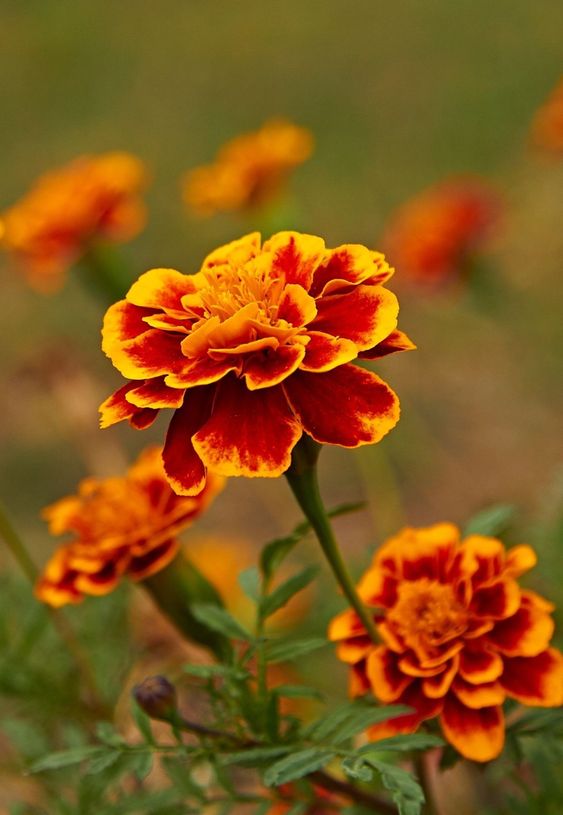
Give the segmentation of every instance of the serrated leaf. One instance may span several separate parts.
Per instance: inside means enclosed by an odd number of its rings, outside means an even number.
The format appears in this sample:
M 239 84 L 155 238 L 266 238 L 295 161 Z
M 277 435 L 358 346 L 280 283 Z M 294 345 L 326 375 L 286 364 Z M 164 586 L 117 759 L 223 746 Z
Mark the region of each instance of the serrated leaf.
M 99 740 L 105 744 L 114 747 L 121 747 L 124 743 L 120 735 L 116 731 L 114 725 L 109 722 L 97 722 L 96 729 L 96 734 Z
M 222 755 L 219 762 L 224 766 L 232 765 L 249 766 L 259 766 L 262 764 L 285 755 L 293 750 L 293 747 L 289 745 L 281 745 L 277 746 L 269 746 L 250 748 Z
M 259 609 L 262 619 L 265 619 L 273 614 L 281 608 L 296 594 L 312 582 L 318 572 L 318 566 L 309 566 L 285 581 L 268 595 L 262 599 Z
M 382 739 L 376 742 L 370 743 L 363 746 L 358 750 L 358 755 L 363 755 L 370 752 L 395 751 L 400 751 L 423 750 L 443 746 L 445 742 L 439 737 L 428 734 L 418 733 L 413 734 L 408 734 L 398 735 Z
M 360 756 L 353 757 L 346 757 L 342 762 L 342 769 L 348 776 L 366 783 L 371 781 L 373 777 L 373 772 L 365 763 L 364 759 Z
M 397 805 L 400 815 L 420 815 L 421 809 L 425 799 L 423 791 L 413 775 L 401 768 L 375 759 L 369 755 L 364 756 L 365 761 L 379 773 L 384 787 L 391 792 L 393 799 Z
M 104 755 L 108 752 L 104 747 L 94 746 L 89 746 L 81 747 L 52 753 L 32 763 L 27 770 L 32 773 L 41 772 L 47 770 L 52 770 L 59 769 L 77 764 L 90 759 Z
M 303 656 L 328 644 L 326 639 L 317 638 L 312 638 L 297 640 L 290 640 L 272 641 L 268 643 L 265 648 L 265 657 L 267 662 L 272 663 L 287 661 Z
M 85 775 L 95 775 L 100 773 L 107 769 L 117 762 L 119 758 L 124 754 L 119 751 L 115 750 L 108 750 L 105 754 L 101 754 L 96 758 L 90 759 Z
M 464 530 L 465 535 L 474 535 L 496 536 L 505 532 L 515 515 L 516 509 L 513 505 L 505 504 L 499 504 L 490 507 L 474 515 L 467 523 Z
M 148 776 L 152 769 L 154 758 L 154 754 L 149 751 L 145 752 L 141 752 L 131 757 L 131 762 L 130 766 L 131 770 L 140 781 L 144 780 Z
M 253 601 L 257 602 L 260 595 L 260 582 L 261 582 L 259 570 L 256 566 L 253 566 L 241 572 L 238 576 L 238 581 L 245 594 Z
M 335 753 L 325 749 L 313 747 L 295 752 L 272 765 L 264 774 L 264 782 L 266 786 L 277 786 L 303 777 L 323 767 L 335 757 Z
M 154 744 L 154 736 L 153 736 L 150 718 L 147 715 L 139 706 L 133 698 L 131 705 L 132 713 L 137 727 L 145 742 L 149 744 Z
M 192 612 L 198 621 L 214 631 L 232 639 L 239 640 L 252 640 L 251 636 L 235 619 L 226 609 L 212 604 L 194 604 L 192 608 Z
M 339 707 L 319 719 L 307 728 L 305 733 L 308 738 L 317 741 L 329 741 L 338 744 L 373 725 L 404 714 L 412 712 L 410 708 L 401 705 L 379 706 L 366 704 L 362 702 L 350 702 Z

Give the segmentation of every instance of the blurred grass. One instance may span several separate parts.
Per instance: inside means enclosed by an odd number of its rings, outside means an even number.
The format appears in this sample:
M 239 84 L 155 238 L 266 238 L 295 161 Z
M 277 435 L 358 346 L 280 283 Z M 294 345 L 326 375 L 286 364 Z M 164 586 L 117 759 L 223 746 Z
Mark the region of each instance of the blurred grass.
M 495 254 L 503 282 L 513 293 L 489 314 L 476 312 L 464 298 L 402 294 L 402 325 L 419 344 L 419 352 L 383 362 L 378 368 L 397 390 L 403 401 L 403 422 L 379 447 L 354 453 L 333 449 L 324 454 L 323 479 L 330 504 L 355 499 L 360 489 L 368 493 L 372 511 L 352 525 L 346 539 L 355 553 L 392 531 L 398 515 L 393 479 L 403 494 L 401 514 L 413 524 L 448 518 L 459 521 L 490 501 L 516 501 L 532 513 L 555 477 L 562 455 L 556 444 L 562 398 L 556 372 L 562 342 L 560 273 L 563 244 L 558 224 L 562 170 L 526 155 L 525 140 L 530 118 L 561 72 L 563 6 L 556 0 L 477 0 L 382 3 L 373 0 L 269 3 L 168 0 L 158 3 L 94 4 L 85 0 L 3 0 L 0 10 L 2 29 L 0 108 L 4 127 L 0 130 L 1 207 L 15 200 L 39 173 L 80 153 L 122 148 L 138 154 L 152 167 L 151 220 L 140 240 L 124 249 L 136 274 L 155 265 L 194 270 L 205 252 L 255 225 L 249 221 L 226 216 L 199 223 L 187 219 L 179 201 L 179 177 L 186 169 L 210 159 L 223 140 L 279 114 L 311 127 L 318 142 L 314 158 L 297 172 L 291 188 L 301 211 L 298 228 L 324 235 L 329 245 L 356 240 L 374 245 L 393 206 L 448 173 L 476 172 L 490 175 L 505 192 L 510 215 Z M 107 472 L 117 460 L 111 445 L 121 439 L 131 452 L 161 434 L 118 429 L 97 436 L 96 405 L 119 380 L 99 351 L 98 336 L 103 305 L 91 301 L 73 278 L 57 297 L 40 298 L 2 267 L 0 271 L 4 308 L 0 326 L 2 393 L 0 492 L 33 542 L 41 562 L 52 548 L 38 519 L 39 508 L 73 488 L 105 444 Z M 284 483 L 236 481 L 204 524 L 220 527 L 226 514 L 233 532 L 259 541 L 288 528 L 297 516 Z M 49 367 L 56 369 L 61 346 L 90 377 L 82 419 L 71 432 L 66 425 L 64 404 L 53 397 Z

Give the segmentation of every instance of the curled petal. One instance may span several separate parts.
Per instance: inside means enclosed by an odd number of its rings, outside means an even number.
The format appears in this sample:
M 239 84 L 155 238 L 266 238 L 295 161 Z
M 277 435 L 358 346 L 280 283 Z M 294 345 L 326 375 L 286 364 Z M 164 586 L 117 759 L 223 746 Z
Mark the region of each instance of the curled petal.
M 300 419 L 306 432 L 319 442 L 351 447 L 377 442 L 394 427 L 399 418 L 399 402 L 393 391 L 377 375 L 347 363 L 329 372 L 317 374 L 298 371 L 283 385 L 293 408 Z
M 498 540 L 491 537 L 476 535 L 471 535 L 464 540 L 461 547 L 463 570 L 466 575 L 472 575 L 475 583 L 485 583 L 499 576 L 502 572 L 504 564 L 504 545 Z
M 123 386 L 102 403 L 99 409 L 100 415 L 100 428 L 106 428 L 123 420 L 128 420 L 133 427 L 140 429 L 150 426 L 155 419 L 158 413 L 158 409 L 137 407 L 130 402 L 127 397 L 131 392 L 137 388 L 139 382 L 130 382 Z
M 140 385 L 126 391 L 125 396 L 126 400 L 136 407 L 157 409 L 168 408 L 177 408 L 181 406 L 184 396 L 184 391 L 176 388 L 170 388 L 165 383 L 164 378 L 155 378 L 147 381 Z
M 362 621 L 353 609 L 346 609 L 331 620 L 328 630 L 328 637 L 330 641 L 337 641 L 352 637 L 356 637 L 365 634 L 365 628 Z
M 477 709 L 499 705 L 503 705 L 505 698 L 505 692 L 500 683 L 496 681 L 477 685 L 466 682 L 458 677 L 453 684 L 453 691 L 459 700 L 466 706 L 470 708 Z
M 537 564 L 537 556 L 532 547 L 523 544 L 513 547 L 507 552 L 505 566 L 505 573 L 513 577 L 518 577 L 530 570 Z
M 222 378 L 231 371 L 237 370 L 240 364 L 239 360 L 230 356 L 223 355 L 221 359 L 216 359 L 210 355 L 205 354 L 193 360 L 185 360 L 177 372 L 169 374 L 164 378 L 166 385 L 175 389 L 183 389 L 212 384 Z
M 396 701 L 400 704 L 412 708 L 414 712 L 395 717 L 384 722 L 371 727 L 366 731 L 369 738 L 375 740 L 395 735 L 415 732 L 423 721 L 437 716 L 441 711 L 444 703 L 443 699 L 429 699 L 423 694 L 420 682 L 415 680 Z
M 157 546 L 137 556 L 131 558 L 128 565 L 127 574 L 134 580 L 142 580 L 161 570 L 172 561 L 178 552 L 180 547 L 179 541 L 173 537 L 162 542 Z
M 497 623 L 487 636 L 487 640 L 500 652 L 508 656 L 536 656 L 547 648 L 554 631 L 554 623 L 552 618 L 546 613 L 531 605 L 523 603 L 519 610 L 512 616 Z
M 181 299 L 184 295 L 195 292 L 196 287 L 192 276 L 183 274 L 173 269 L 163 268 L 149 270 L 141 275 L 128 291 L 126 298 L 128 302 L 137 306 L 153 309 L 171 310 L 183 312 Z
M 297 344 L 281 346 L 274 350 L 269 350 L 253 354 L 243 363 L 243 376 L 249 390 L 255 390 L 271 387 L 280 383 L 298 369 L 305 354 L 305 346 Z
M 369 636 L 362 636 L 348 639 L 338 644 L 336 651 L 338 659 L 346 663 L 353 665 L 365 660 L 369 654 L 373 646 L 373 642 Z
M 353 360 L 358 356 L 356 345 L 350 340 L 343 338 L 337 338 L 319 331 L 310 331 L 307 335 L 309 339 L 304 359 L 300 367 L 306 371 L 321 372 L 328 371 Z
M 479 589 L 474 593 L 471 605 L 471 609 L 474 614 L 479 617 L 493 619 L 501 619 L 509 617 L 515 613 L 520 605 L 521 599 L 520 589 L 517 583 L 512 580 L 503 580 Z
M 284 279 L 286 283 L 297 283 L 309 292 L 314 272 L 324 256 L 325 250 L 325 243 L 320 237 L 288 231 L 277 233 L 264 243 L 262 249 L 263 253 L 273 253 L 270 262 L 273 277 L 278 276 Z
M 162 455 L 166 475 L 174 491 L 180 495 L 198 495 L 204 487 L 206 480 L 206 468 L 193 446 L 192 437 L 209 418 L 215 390 L 213 386 L 190 389 L 185 398 L 183 406 L 175 412 L 169 426 Z
M 384 287 L 370 286 L 361 284 L 347 293 L 330 295 L 317 300 L 318 315 L 311 324 L 311 328 L 334 336 L 347 338 L 355 343 L 359 351 L 371 348 L 389 336 L 396 329 L 399 306 L 395 295 Z
M 405 351 L 415 350 L 417 346 L 413 343 L 405 333 L 397 329 L 388 334 L 390 335 L 384 339 L 372 348 L 360 352 L 359 356 L 361 359 L 372 360 L 381 358 L 394 353 Z
M 301 285 L 291 283 L 285 286 L 280 304 L 279 305 L 278 318 L 286 321 L 295 327 L 302 327 L 314 320 L 317 314 L 317 308 L 314 298 L 309 295 Z
M 504 658 L 504 671 L 499 680 L 508 695 L 525 704 L 546 707 L 556 707 L 563 704 L 563 661 L 560 652 L 553 648 L 549 648 L 536 656 L 528 657 Z
M 389 608 L 393 606 L 397 599 L 397 582 L 395 578 L 376 568 L 370 568 L 365 574 L 358 585 L 358 593 L 365 603 L 372 606 Z
M 451 693 L 446 699 L 440 721 L 442 729 L 447 740 L 466 758 L 480 762 L 490 761 L 500 754 L 504 745 L 504 720 L 501 706 L 484 707 L 478 710 L 467 707 Z
M 122 375 L 130 379 L 147 379 L 173 372 L 184 360 L 181 352 L 180 341 L 181 335 L 174 332 L 164 331 L 157 329 L 150 329 L 127 342 L 119 343 L 113 343 L 105 337 L 102 348 Z
M 483 649 L 473 649 L 465 648 L 460 656 L 460 675 L 468 682 L 477 685 L 494 681 L 502 674 L 503 668 L 503 663 L 501 657 L 496 653 Z
M 266 477 L 278 477 L 289 467 L 292 450 L 302 434 L 302 430 L 292 413 L 281 387 L 267 388 L 260 392 L 249 391 L 244 383 L 230 375 L 218 385 L 211 417 L 194 436 L 193 441 L 195 449 L 208 468 L 221 475 L 229 476 Z
M 311 292 L 315 297 L 332 293 L 368 280 L 373 284 L 382 284 L 392 276 L 393 270 L 389 266 L 381 253 L 369 250 L 365 246 L 356 244 L 347 244 L 328 251 L 324 259 L 315 272 L 311 288 Z
M 208 270 L 214 267 L 231 263 L 234 264 L 243 264 L 255 257 L 260 250 L 261 236 L 259 232 L 253 232 L 244 236 L 216 249 L 207 256 L 202 265 L 202 270 Z
M 440 673 L 423 679 L 422 686 L 424 694 L 430 698 L 440 698 L 445 696 L 449 689 L 457 673 L 459 665 L 459 658 L 457 654 L 451 659 L 450 663 L 445 665 L 445 669 Z
M 384 645 L 373 648 L 367 659 L 367 673 L 374 695 L 384 703 L 395 702 L 413 681 L 412 677 L 401 672 L 398 666 L 397 655 Z
M 150 309 L 139 308 L 123 299 L 111 305 L 104 316 L 102 332 L 102 350 L 112 360 L 113 349 L 118 349 L 122 344 L 147 332 L 150 328 L 145 321 L 146 317 L 155 313 Z

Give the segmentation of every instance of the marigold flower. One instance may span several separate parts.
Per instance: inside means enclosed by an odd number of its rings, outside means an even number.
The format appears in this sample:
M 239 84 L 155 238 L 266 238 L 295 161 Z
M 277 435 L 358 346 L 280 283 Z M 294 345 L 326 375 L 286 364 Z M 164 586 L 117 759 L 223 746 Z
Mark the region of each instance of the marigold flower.
M 500 207 L 498 196 L 480 179 L 461 178 L 451 180 L 432 187 L 412 199 L 400 208 L 389 224 L 384 239 L 385 248 L 391 260 L 405 276 L 416 282 L 434 284 L 462 275 L 466 261 L 489 234 L 498 218 Z
M 532 124 L 532 140 L 535 146 L 543 150 L 557 154 L 563 153 L 563 77 L 557 85 L 543 106 L 537 111 Z
M 84 595 L 103 595 L 112 591 L 124 576 L 140 581 L 164 568 L 175 556 L 179 549 L 178 533 L 202 513 L 222 487 L 223 480 L 215 476 L 209 477 L 204 491 L 195 498 L 181 498 L 172 491 L 163 471 L 160 447 L 152 447 L 145 450 L 124 476 L 104 479 L 88 478 L 80 482 L 77 495 L 65 497 L 42 511 L 52 535 L 71 533 L 74 539 L 59 548 L 48 563 L 36 586 L 35 593 L 40 600 L 54 607 L 80 602 Z
M 118 370 L 131 380 L 101 405 L 103 428 L 127 418 L 137 429 L 150 425 L 160 408 L 175 408 L 163 452 L 165 471 L 178 494 L 195 495 L 203 488 L 208 468 L 224 476 L 277 477 L 289 468 L 293 448 L 304 431 L 318 442 L 351 447 L 378 442 L 399 420 L 399 402 L 393 391 L 378 376 L 351 363 L 358 358 L 371 359 L 415 347 L 397 327 L 398 299 L 382 285 L 393 273 L 382 255 L 355 244 L 328 250 L 320 237 L 282 231 L 262 244 L 257 232 L 213 251 L 195 276 L 168 269 L 153 269 L 140 277 L 123 300 L 110 307 L 104 319 L 102 348 Z
M 183 186 L 183 194 L 186 205 L 201 216 L 209 216 L 222 211 L 242 210 L 258 207 L 266 203 L 279 193 L 291 171 L 310 157 L 313 147 L 313 136 L 308 130 L 281 119 L 272 119 L 263 124 L 259 130 L 241 135 L 225 144 L 218 153 L 213 163 L 196 168 L 186 175 Z
M 503 702 L 508 697 L 530 706 L 558 706 L 563 703 L 563 663 L 560 652 L 549 646 L 554 627 L 550 614 L 554 606 L 532 591 L 519 588 L 515 579 L 536 565 L 534 549 L 524 544 L 505 551 L 503 544 L 494 538 L 472 535 L 461 541 L 459 530 L 451 524 L 443 523 L 421 529 L 405 528 L 376 552 L 373 562 L 357 587 L 366 605 L 379 608 L 373 614 L 383 644 L 371 643 L 354 611 L 349 610 L 337 616 L 330 625 L 329 637 L 338 643 L 338 658 L 351 665 L 351 695 L 358 695 L 371 690 L 381 702 L 405 704 L 415 711 L 371 728 L 369 737 L 376 739 L 399 733 L 415 732 L 423 720 L 438 716 L 444 736 L 464 757 L 477 761 L 489 761 L 500 754 L 504 740 Z
M 43 291 L 53 290 L 59 286 L 68 267 L 82 256 L 95 240 L 125 241 L 135 236 L 143 227 L 146 219 L 145 208 L 140 195 L 147 181 L 145 168 L 139 159 L 126 153 L 115 152 L 94 156 L 84 156 L 59 169 L 42 176 L 26 196 L 2 214 L 0 225 L 0 238 L 6 250 L 12 254 L 33 287 Z

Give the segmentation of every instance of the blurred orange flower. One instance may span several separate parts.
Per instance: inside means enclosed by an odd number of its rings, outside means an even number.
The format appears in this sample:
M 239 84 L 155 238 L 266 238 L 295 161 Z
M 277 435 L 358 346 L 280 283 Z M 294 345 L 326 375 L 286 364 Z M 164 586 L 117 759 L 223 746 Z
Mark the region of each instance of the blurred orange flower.
M 345 805 L 341 797 L 318 786 L 314 786 L 312 791 L 313 799 L 308 801 L 305 809 L 301 811 L 306 815 L 333 815 L 341 810 Z M 300 800 L 298 789 L 292 784 L 284 784 L 278 788 L 277 793 L 281 796 L 281 800 L 277 800 L 267 812 L 267 815 L 285 815 L 295 808 L 296 802 Z
M 3 213 L 0 219 L 0 239 L 5 249 L 12 254 L 33 287 L 42 291 L 50 291 L 61 285 L 65 272 L 69 266 L 80 258 L 96 240 L 125 241 L 135 236 L 143 227 L 146 219 L 145 208 L 140 195 L 147 182 L 146 171 L 139 159 L 126 153 L 115 152 L 94 156 L 84 156 L 59 169 L 40 177 L 30 192 L 17 203 Z
M 537 111 L 532 124 L 532 140 L 535 146 L 548 152 L 559 154 L 563 153 L 563 77 L 542 107 Z
M 368 734 L 375 739 L 399 733 L 415 732 L 423 720 L 439 716 L 444 736 L 464 757 L 477 761 L 489 761 L 500 754 L 504 741 L 503 701 L 508 697 L 530 706 L 560 706 L 563 702 L 563 663 L 560 652 L 549 646 L 554 627 L 550 614 L 554 607 L 534 592 L 520 588 L 515 579 L 535 565 L 537 556 L 529 546 L 521 545 L 505 551 L 503 544 L 494 538 L 472 535 L 461 541 L 458 528 L 446 522 L 422 529 L 405 528 L 381 547 L 359 585 L 359 593 L 368 606 L 379 607 L 373 614 L 383 645 L 371 643 L 354 611 L 346 611 L 332 620 L 328 636 L 338 643 L 338 658 L 351 665 L 351 695 L 372 691 L 382 703 L 401 703 L 413 708 L 414 712 L 373 727 Z
M 102 347 L 118 370 L 131 380 L 101 405 L 103 428 L 127 418 L 137 429 L 148 426 L 160 408 L 175 408 L 163 452 L 166 474 L 178 494 L 195 495 L 203 488 L 208 468 L 224 476 L 277 477 L 289 467 L 292 450 L 304 431 L 319 442 L 351 447 L 378 442 L 399 420 L 399 402 L 393 391 L 377 375 L 349 363 L 359 357 L 370 359 L 415 347 L 397 327 L 398 300 L 383 284 L 393 273 L 382 255 L 355 244 L 328 250 L 320 237 L 282 231 L 262 244 L 257 232 L 220 248 L 207 257 L 200 272 L 190 276 L 171 269 L 154 269 L 141 276 L 122 300 L 110 307 L 105 316 Z
M 499 217 L 500 203 L 495 193 L 482 180 L 470 178 L 460 178 L 444 182 L 430 188 L 412 199 L 402 206 L 390 221 L 383 242 L 390 259 L 405 276 L 418 283 L 442 283 L 453 277 L 459 277 L 463 274 L 465 262 L 489 234 Z
M 87 478 L 80 482 L 77 495 L 64 498 L 43 510 L 52 535 L 71 533 L 74 539 L 59 548 L 48 563 L 36 586 L 35 593 L 40 600 L 54 607 L 80 602 L 84 595 L 103 595 L 112 591 L 124 576 L 139 581 L 159 571 L 171 561 L 179 550 L 178 533 L 204 511 L 223 486 L 223 480 L 215 476 L 209 476 L 204 492 L 193 498 L 180 498 L 171 490 L 163 470 L 160 447 L 152 447 L 145 450 L 124 476 L 104 479 Z
M 309 158 L 313 149 L 313 136 L 308 130 L 281 119 L 273 119 L 266 122 L 259 130 L 238 136 L 225 144 L 220 150 L 212 164 L 196 168 L 186 175 L 183 185 L 183 194 L 186 205 L 200 216 L 209 216 L 222 211 L 242 210 L 262 206 L 279 193 L 291 171 Z

